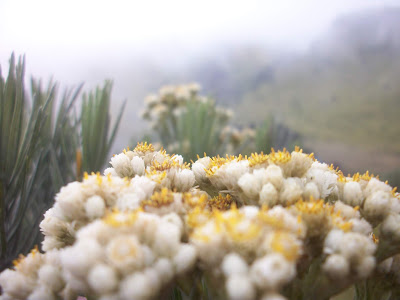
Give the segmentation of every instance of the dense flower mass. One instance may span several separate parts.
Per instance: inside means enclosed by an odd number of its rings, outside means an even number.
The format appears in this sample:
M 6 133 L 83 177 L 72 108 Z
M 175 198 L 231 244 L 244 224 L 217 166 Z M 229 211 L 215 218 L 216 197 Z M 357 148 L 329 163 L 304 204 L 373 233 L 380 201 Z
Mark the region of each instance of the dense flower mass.
M 203 295 L 218 299 L 327 299 L 354 284 L 365 282 L 366 291 L 378 296 L 381 278 L 389 276 L 382 288 L 397 296 L 400 279 L 400 198 L 396 190 L 369 173 L 345 176 L 340 170 L 316 160 L 312 154 L 306 154 L 297 148 L 292 152 L 272 150 L 270 154 L 254 153 L 249 156 L 203 157 L 189 165 L 178 155 L 168 155 L 165 150 L 156 151 L 151 144 L 141 143 L 135 148 L 113 156 L 104 174 L 86 174 L 81 182 L 73 182 L 62 188 L 56 197 L 54 206 L 46 212 L 40 227 L 44 235 L 43 254 L 34 248 L 30 254 L 15 261 L 14 267 L 0 274 L 0 283 L 3 293 L 0 299 L 76 299 L 79 295 L 94 299 L 159 299 L 168 297 L 177 291 L 192 297 Z

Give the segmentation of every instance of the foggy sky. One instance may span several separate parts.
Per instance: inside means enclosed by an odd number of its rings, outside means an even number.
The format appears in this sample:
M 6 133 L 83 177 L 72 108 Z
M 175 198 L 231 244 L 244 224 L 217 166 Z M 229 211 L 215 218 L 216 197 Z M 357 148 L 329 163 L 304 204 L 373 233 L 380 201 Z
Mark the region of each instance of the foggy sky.
M 148 57 L 158 63 L 181 64 L 203 53 L 211 53 L 216 49 L 251 44 L 265 45 L 271 47 L 294 50 L 305 50 L 311 41 L 328 29 L 333 20 L 339 15 L 363 9 L 391 5 L 399 5 L 398 1 L 389 0 L 385 1 L 348 0 L 330 1 L 315 0 L 299 1 L 258 1 L 254 0 L 240 1 L 225 0 L 219 1 L 208 0 L 198 1 L 175 0 L 163 1 L 129 1 L 75 0 L 65 1 L 43 0 L 0 0 L 0 63 L 5 70 L 10 53 L 14 51 L 18 54 L 26 54 L 28 63 L 27 73 L 48 79 L 51 75 L 66 84 L 75 84 L 85 80 L 85 70 L 94 66 L 106 66 L 136 57 Z M 112 69 L 110 74 L 103 74 L 103 77 L 112 77 Z

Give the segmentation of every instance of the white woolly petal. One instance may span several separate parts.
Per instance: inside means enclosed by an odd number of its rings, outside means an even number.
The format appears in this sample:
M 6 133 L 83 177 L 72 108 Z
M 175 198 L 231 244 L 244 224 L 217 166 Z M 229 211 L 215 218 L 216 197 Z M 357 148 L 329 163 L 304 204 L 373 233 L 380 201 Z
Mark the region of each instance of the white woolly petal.
M 262 205 L 266 205 L 271 207 L 277 204 L 279 196 L 277 191 L 274 185 L 270 183 L 266 183 L 262 188 L 259 194 L 259 204 Z
M 66 186 L 62 187 L 60 191 L 56 196 L 56 201 L 61 209 L 63 213 L 67 218 L 75 220 L 79 218 L 85 218 L 85 212 L 83 204 L 84 202 L 84 194 L 82 188 L 81 183 L 77 182 L 72 182 Z
M 241 256 L 236 253 L 230 253 L 225 256 L 221 266 L 223 273 L 228 277 L 234 274 L 243 274 L 243 275 L 247 274 L 248 270 L 248 266 L 246 262 Z
M 33 293 L 29 295 L 29 300 L 56 300 L 57 298 L 55 294 L 46 286 L 37 286 L 33 292 Z
M 338 251 L 340 243 L 342 243 L 343 235 L 344 237 L 344 232 L 341 230 L 331 230 L 326 237 L 324 243 L 324 253 L 328 254 L 332 254 Z
M 39 276 L 38 282 L 44 285 L 49 287 L 52 291 L 59 292 L 63 288 L 65 284 L 62 276 L 61 269 L 51 265 L 47 264 L 41 267 L 38 273 L 38 278 Z
M 320 197 L 320 193 L 317 185 L 313 182 L 310 182 L 306 184 L 304 190 L 303 195 L 306 199 L 309 198 L 319 199 Z
M 371 192 L 369 197 L 365 200 L 363 208 L 365 213 L 368 217 L 373 218 L 380 220 L 387 215 L 390 211 L 390 201 L 391 195 L 390 193 L 379 190 L 377 191 L 372 193 Z
M 106 168 L 104 171 L 104 175 L 106 176 L 110 174 L 112 176 L 118 176 L 118 175 L 114 168 L 110 167 L 111 168 Z
M 163 256 L 172 256 L 178 249 L 180 241 L 180 229 L 176 225 L 169 223 L 164 222 L 163 225 L 158 227 L 156 233 L 154 244 L 154 248 L 157 253 Z
M 246 196 L 250 198 L 256 198 L 260 192 L 262 187 L 262 182 L 256 180 L 254 175 L 249 173 L 246 173 L 242 176 L 241 176 L 238 182 L 239 187 L 240 187 Z
M 144 176 L 136 176 L 131 180 L 131 184 L 134 189 L 140 189 L 144 192 L 145 198 L 150 198 L 150 197 L 153 193 L 156 183 L 150 179 Z
M 346 182 L 344 186 L 343 197 L 343 201 L 347 204 L 351 205 L 352 206 L 360 206 L 362 203 L 363 199 L 363 195 L 360 184 L 357 182 Z
M 192 245 L 188 244 L 184 244 L 179 247 L 177 254 L 173 257 L 173 261 L 177 274 L 183 274 L 192 269 L 196 261 L 197 257 L 197 253 L 196 248 Z
M 144 162 L 140 157 L 136 156 L 134 156 L 131 160 L 132 169 L 135 176 L 136 175 L 140 175 L 138 176 L 144 175 L 145 171 L 145 166 Z
M 185 169 L 176 172 L 174 178 L 174 184 L 177 190 L 183 192 L 185 192 L 192 188 L 195 182 L 195 176 L 192 170 Z
M 66 249 L 60 253 L 63 266 L 70 272 L 76 276 L 82 277 L 86 275 L 90 267 L 96 263 L 103 255 L 103 248 L 93 239 L 88 238 L 84 240 L 80 240 L 71 247 Z
M 91 288 L 98 294 L 103 294 L 108 293 L 112 291 L 116 288 L 118 284 L 118 280 L 117 275 L 114 269 L 107 265 L 103 264 L 96 264 L 90 271 L 88 275 L 88 282 Z
M 274 185 L 274 187 L 278 190 L 280 190 L 282 186 L 283 182 L 283 177 L 282 170 L 279 166 L 273 165 L 271 165 L 267 167 L 266 172 L 266 177 L 267 181 Z
M 231 300 L 250 300 L 255 299 L 256 293 L 255 287 L 254 287 L 252 283 L 249 279 L 248 276 L 240 274 L 234 274 L 228 278 L 225 285 L 227 290 L 228 298 Z
M 362 278 L 367 278 L 371 273 L 374 270 L 376 263 L 375 257 L 371 256 L 365 256 L 367 257 L 363 257 L 360 262 L 356 265 L 356 271 L 358 276 Z
M 160 277 L 160 279 L 163 285 L 167 283 L 173 278 L 174 274 L 173 266 L 169 259 L 163 258 L 159 258 L 154 265 L 154 268 L 158 273 Z
M 105 203 L 103 199 L 99 196 L 95 195 L 87 199 L 85 206 L 86 215 L 91 219 L 99 218 L 103 216 L 105 211 Z
M 286 300 L 288 299 L 283 296 L 277 293 L 274 293 L 268 292 L 262 296 L 260 300 Z
M 340 279 L 346 277 L 349 273 L 350 270 L 350 266 L 346 258 L 340 255 L 334 254 L 329 256 L 328 256 L 323 265 L 323 269 L 325 273 L 326 273 L 333 279 Z
M 17 299 L 26 299 L 33 289 L 35 285 L 35 281 L 31 278 L 13 270 L 7 269 L 0 274 L 0 284 L 2 288 L 3 292 Z
M 295 276 L 296 272 L 295 265 L 287 261 L 282 255 L 277 253 L 267 255 L 262 258 L 256 260 L 253 264 L 250 269 L 250 275 L 252 280 L 259 288 L 264 289 L 276 289 L 289 282 Z
M 134 273 L 126 278 L 120 285 L 120 299 L 125 300 L 137 299 L 138 300 L 150 299 L 155 296 L 159 292 L 152 285 L 151 278 L 142 273 Z

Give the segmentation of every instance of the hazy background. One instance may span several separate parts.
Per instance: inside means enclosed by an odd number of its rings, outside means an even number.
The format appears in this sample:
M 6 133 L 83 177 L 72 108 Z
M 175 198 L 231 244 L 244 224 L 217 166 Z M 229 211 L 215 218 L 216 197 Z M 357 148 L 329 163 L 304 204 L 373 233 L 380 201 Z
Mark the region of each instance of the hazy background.
M 113 113 L 117 112 L 122 100 L 129 99 L 113 151 L 117 153 L 128 144 L 131 138 L 141 138 L 148 125 L 138 117 L 145 95 L 158 90 L 161 85 L 183 83 L 196 81 L 202 85 L 204 94 L 215 97 L 220 104 L 235 110 L 237 124 L 258 125 L 271 114 L 304 136 L 304 146 L 315 153 L 319 159 L 338 165 L 345 172 L 368 170 L 389 175 L 400 171 L 400 1 L 182 1 L 58 1 L 0 0 L 0 62 L 3 72 L 7 71 L 10 53 L 25 54 L 27 59 L 27 74 L 48 80 L 52 77 L 64 87 L 72 87 L 84 81 L 86 91 L 109 78 L 114 80 L 113 99 Z

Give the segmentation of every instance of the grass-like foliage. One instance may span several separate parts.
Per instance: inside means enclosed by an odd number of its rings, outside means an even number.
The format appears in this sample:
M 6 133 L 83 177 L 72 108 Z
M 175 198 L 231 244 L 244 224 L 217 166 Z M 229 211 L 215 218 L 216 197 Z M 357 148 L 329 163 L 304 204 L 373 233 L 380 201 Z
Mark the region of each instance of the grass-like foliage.
M 83 148 L 84 162 L 83 171 L 100 171 L 106 160 L 107 154 L 116 132 L 119 122 L 115 125 L 110 138 L 108 138 L 110 93 L 112 84 L 106 81 L 105 88 L 97 90 L 95 96 L 90 92 L 88 101 L 84 98 L 81 116 L 76 115 L 75 108 L 82 86 L 65 90 L 61 97 L 57 98 L 57 83 L 50 82 L 44 89 L 40 80 L 31 79 L 30 97 L 27 96 L 24 85 L 25 59 L 20 57 L 17 63 L 14 54 L 10 58 L 9 72 L 6 79 L 0 74 L 0 239 L 1 243 L 0 262 L 0 270 L 9 266 L 18 253 L 27 253 L 34 245 L 40 243 L 41 237 L 38 227 L 44 212 L 54 203 L 54 195 L 63 186 L 79 177 L 81 170 L 80 146 Z
M 82 165 L 83 171 L 88 172 L 98 171 L 102 167 L 103 167 L 108 158 L 108 154 L 115 138 L 121 118 L 126 102 L 126 100 L 121 108 L 116 121 L 110 134 L 109 135 L 110 123 L 110 116 L 109 112 L 111 99 L 112 81 L 106 81 L 103 88 L 97 87 L 96 91 L 83 95 L 82 110 Z

